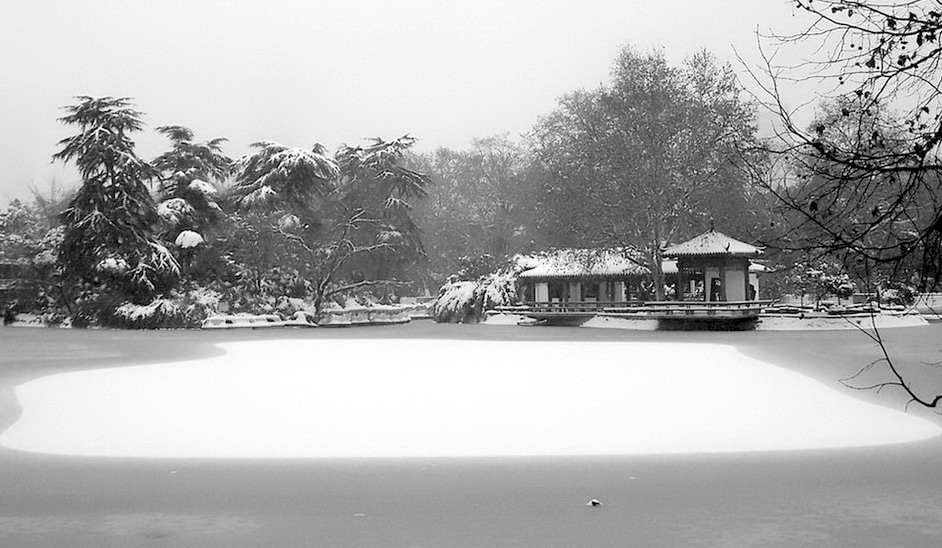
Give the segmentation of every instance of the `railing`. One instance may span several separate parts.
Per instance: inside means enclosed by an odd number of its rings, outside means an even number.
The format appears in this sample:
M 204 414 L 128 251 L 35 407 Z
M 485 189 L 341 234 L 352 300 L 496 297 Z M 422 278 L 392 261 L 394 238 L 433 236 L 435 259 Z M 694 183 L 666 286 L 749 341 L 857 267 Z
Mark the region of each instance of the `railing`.
M 756 317 L 766 307 L 774 301 L 721 301 L 701 302 L 679 301 L 660 301 L 658 302 L 647 302 L 639 309 L 651 315 L 662 318 L 676 318 L 680 317 L 691 318 L 734 317 Z
M 568 316 L 611 315 L 644 315 L 649 317 L 666 318 L 688 317 L 692 318 L 731 317 L 754 317 L 774 301 L 714 301 L 710 302 L 696 301 L 634 301 L 626 302 L 604 301 L 593 301 L 527 302 L 522 305 L 497 307 L 499 312 L 556 317 Z
M 522 305 L 496 307 L 499 311 L 506 312 L 573 313 L 597 313 L 610 308 L 628 309 L 641 306 L 645 304 L 643 301 L 632 301 L 628 302 L 618 301 L 541 301 L 537 302 L 527 302 Z
M 722 308 L 731 310 L 746 309 L 763 308 L 770 305 L 773 301 L 769 300 L 765 301 L 650 301 L 643 303 L 643 308 L 654 310 L 706 310 Z

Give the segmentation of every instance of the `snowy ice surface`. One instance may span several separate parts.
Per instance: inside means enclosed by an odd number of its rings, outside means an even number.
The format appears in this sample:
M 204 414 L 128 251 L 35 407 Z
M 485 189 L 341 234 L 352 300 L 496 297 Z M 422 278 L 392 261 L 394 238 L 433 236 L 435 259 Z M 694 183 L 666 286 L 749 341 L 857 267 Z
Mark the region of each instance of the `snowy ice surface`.
M 938 435 L 940 428 L 927 420 L 858 400 L 802 375 L 740 354 L 724 345 L 597 342 L 513 342 L 436 340 L 286 340 L 224 343 L 225 355 L 193 361 L 65 373 L 34 380 L 15 388 L 24 412 L 0 438 L 0 445 L 23 451 L 71 455 L 168 458 L 305 458 L 618 455 L 792 450 L 876 445 L 908 442 Z
M 658 326 L 658 320 L 639 318 L 624 318 L 601 316 L 595 316 L 580 325 L 580 327 L 595 328 L 621 329 L 640 330 L 656 330 Z
M 531 319 L 525 316 L 516 314 L 492 314 L 487 316 L 483 324 L 488 325 L 516 325 L 522 322 L 532 321 Z
M 872 331 L 873 324 L 870 315 L 844 316 L 820 316 L 800 318 L 793 315 L 763 315 L 755 328 L 765 331 L 850 330 L 861 328 Z M 580 325 L 582 327 L 636 330 L 656 330 L 659 322 L 651 319 L 595 316 Z M 878 329 L 902 327 L 916 327 L 929 324 L 920 314 L 880 314 L 873 318 Z
M 843 316 L 812 316 L 801 318 L 791 315 L 765 315 L 757 325 L 757 329 L 762 330 L 788 331 L 795 330 L 823 330 L 872 329 L 875 324 L 878 329 L 901 327 L 915 327 L 927 325 L 927 321 L 921 314 L 899 314 L 884 313 L 871 316 L 866 314 Z

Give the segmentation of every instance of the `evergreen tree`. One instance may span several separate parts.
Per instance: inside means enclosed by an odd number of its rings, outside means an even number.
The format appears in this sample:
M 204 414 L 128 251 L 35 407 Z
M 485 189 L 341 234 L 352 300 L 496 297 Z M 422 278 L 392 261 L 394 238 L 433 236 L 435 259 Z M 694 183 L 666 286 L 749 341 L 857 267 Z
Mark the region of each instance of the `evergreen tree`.
M 77 104 L 65 108 L 68 114 L 59 119 L 65 124 L 77 127 L 78 133 L 59 142 L 61 149 L 52 157 L 58 160 L 75 162 L 83 183 L 63 215 L 64 237 L 59 250 L 60 260 L 68 279 L 118 291 L 112 298 L 124 296 L 136 302 L 143 302 L 170 286 L 179 272 L 178 264 L 168 250 L 155 239 L 154 230 L 156 215 L 155 205 L 145 183 L 157 175 L 151 166 L 136 155 L 130 134 L 142 129 L 141 113 L 134 109 L 129 98 L 79 96 Z
M 236 165 L 236 179 L 233 191 L 236 207 L 243 211 L 282 211 L 295 216 L 307 224 L 316 223 L 316 217 L 325 197 L 335 189 L 338 170 L 334 161 L 327 155 L 324 147 L 316 143 L 310 150 L 289 147 L 270 141 L 262 141 L 251 144 L 257 151 L 241 158 Z
M 405 165 L 405 154 L 413 145 L 416 139 L 408 135 L 391 141 L 374 138 L 369 145 L 362 147 L 341 146 L 336 155 L 340 176 L 338 192 L 339 204 L 342 208 L 341 216 L 348 218 L 362 211 L 361 220 L 351 238 L 360 245 L 385 244 L 371 257 L 360 261 L 354 267 L 361 277 L 372 279 L 391 279 L 401 277 L 409 267 L 421 260 L 425 254 L 418 228 L 413 217 L 414 202 L 426 196 L 431 180 L 427 175 L 411 169 Z
M 163 220 L 171 226 L 168 236 L 172 239 L 182 230 L 194 230 L 201 233 L 209 226 L 221 220 L 224 215 L 217 201 L 217 191 L 213 183 L 222 183 L 229 174 L 233 161 L 222 152 L 221 145 L 226 142 L 226 138 L 217 138 L 204 142 L 195 142 L 192 130 L 182 126 L 172 125 L 158 127 L 157 131 L 171 139 L 171 149 L 154 159 L 152 164 L 160 176 L 158 212 Z

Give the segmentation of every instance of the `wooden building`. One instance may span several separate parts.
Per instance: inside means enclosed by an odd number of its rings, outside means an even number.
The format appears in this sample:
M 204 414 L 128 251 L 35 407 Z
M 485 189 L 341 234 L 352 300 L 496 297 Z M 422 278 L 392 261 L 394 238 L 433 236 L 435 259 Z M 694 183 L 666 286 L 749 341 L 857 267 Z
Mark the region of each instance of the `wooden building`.
M 665 283 L 671 286 L 675 289 L 675 299 L 689 302 L 692 301 L 703 301 L 708 297 L 705 293 L 703 279 L 695 276 L 688 276 L 685 281 L 686 285 L 682 290 L 678 297 L 676 292 L 677 266 L 677 259 L 665 259 L 662 263 L 662 272 L 665 277 Z M 750 290 L 754 295 L 756 300 L 760 300 L 760 296 L 762 292 L 760 288 L 760 278 L 763 273 L 767 272 L 767 268 L 764 264 L 756 262 L 751 262 L 749 269 Z
M 713 302 L 738 302 L 758 300 L 758 275 L 761 267 L 751 261 L 763 254 L 761 249 L 712 229 L 685 242 L 668 247 L 663 254 L 666 258 L 671 258 L 676 260 L 671 270 L 675 271 L 675 288 L 677 300 Z
M 605 249 L 572 249 L 554 250 L 524 258 L 525 269 L 518 277 L 520 288 L 520 300 L 533 306 L 544 306 L 593 309 L 641 301 L 641 282 L 650 276 L 650 272 L 637 252 L 627 248 L 609 248 Z
M 711 229 L 693 239 L 667 248 L 664 254 L 669 259 L 662 263 L 667 283 L 675 279 L 675 301 L 647 301 L 642 287 L 651 283 L 651 272 L 638 252 L 627 248 L 551 251 L 522 259 L 523 270 L 518 277 L 521 305 L 499 307 L 497 311 L 519 314 L 547 323 L 578 324 L 593 316 L 655 320 L 659 329 L 752 329 L 761 311 L 770 302 L 758 300 L 758 271 L 762 266 L 751 262 L 762 253 L 760 249 Z

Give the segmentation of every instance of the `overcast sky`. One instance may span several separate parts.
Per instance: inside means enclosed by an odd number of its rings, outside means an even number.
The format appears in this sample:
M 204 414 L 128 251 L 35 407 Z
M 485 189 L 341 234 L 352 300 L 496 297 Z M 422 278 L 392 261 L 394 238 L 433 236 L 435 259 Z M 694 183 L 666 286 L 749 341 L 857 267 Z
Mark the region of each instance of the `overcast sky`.
M 137 136 L 139 154 L 147 160 L 163 151 L 167 142 L 152 129 L 168 123 L 191 127 L 199 140 L 222 136 L 231 140 L 225 151 L 234 158 L 246 152 L 248 143 L 265 139 L 293 146 L 355 144 L 367 137 L 395 138 L 408 132 L 419 139 L 418 148 L 465 147 L 472 138 L 507 132 L 516 137 L 555 107 L 557 97 L 575 89 L 596 87 L 608 78 L 608 70 L 621 45 L 631 45 L 642 50 L 661 46 L 676 63 L 702 47 L 711 50 L 720 60 L 735 63 L 734 48 L 752 63 L 757 59 L 755 30 L 792 28 L 801 17 L 787 0 L 601 0 L 349 1 L 296 0 L 250 1 L 163 0 L 159 1 L 25 0 L 5 2 L 0 18 L 0 206 L 12 198 L 27 197 L 29 183 L 44 187 L 53 175 L 65 183 L 75 183 L 74 175 L 49 162 L 58 141 L 72 132 L 55 120 L 74 95 L 131 96 L 145 115 L 147 131 Z

